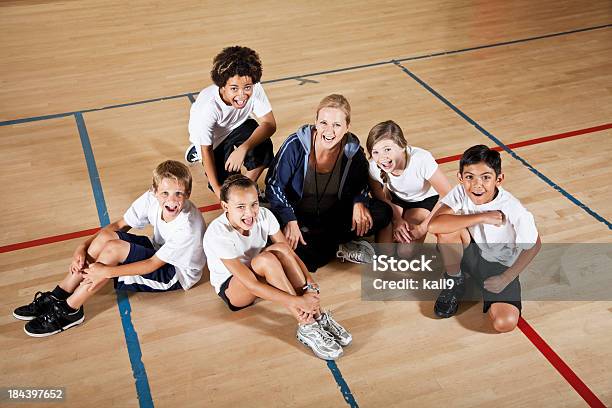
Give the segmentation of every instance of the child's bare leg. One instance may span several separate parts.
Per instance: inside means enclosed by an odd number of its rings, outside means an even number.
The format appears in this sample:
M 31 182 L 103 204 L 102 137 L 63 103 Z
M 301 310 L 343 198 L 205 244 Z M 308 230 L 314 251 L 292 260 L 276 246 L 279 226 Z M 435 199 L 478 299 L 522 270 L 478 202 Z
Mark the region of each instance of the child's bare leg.
M 261 166 L 251 170 L 247 170 L 245 174 L 251 180 L 256 182 L 264 170 L 266 166 Z
M 71 273 L 70 270 L 61 282 L 57 285 L 62 289 L 68 293 L 73 293 L 82 281 L 84 278 L 82 272 L 75 273 Z
M 118 239 L 106 241 L 96 260 L 98 262 L 108 266 L 115 266 L 124 261 L 129 254 L 130 247 L 130 243 Z M 74 293 L 66 300 L 69 306 L 74 309 L 78 309 L 107 283 L 109 278 L 95 289 L 90 291 L 91 285 L 82 283 L 74 290 Z
M 249 305 L 255 301 L 256 297 L 249 291 L 247 287 L 242 284 L 239 279 L 232 278 L 230 281 L 225 293 L 228 298 L 231 302 L 231 304 L 237 307 L 245 307 Z
M 402 217 L 410 226 L 412 228 L 422 223 L 426 219 L 430 212 L 426 209 L 420 208 L 411 208 L 404 210 Z M 397 252 L 399 257 L 406 258 L 410 258 L 413 254 L 415 250 L 415 245 L 411 245 L 414 243 L 423 243 L 426 237 L 426 234 L 420 238 L 411 242 L 410 244 L 399 244 Z
M 275 254 L 270 251 L 263 251 L 251 261 L 251 266 L 254 272 L 265 279 L 267 283 L 281 290 L 294 296 L 296 296 L 296 290 L 286 274 L 282 264 Z M 305 319 L 300 315 L 298 311 L 291 308 L 288 309 L 300 323 L 311 323 L 314 319 L 311 317 Z
M 276 243 L 266 248 L 264 251 L 273 253 L 275 257 L 279 260 L 287 277 L 291 283 L 292 287 L 297 291 L 300 291 L 306 285 L 306 278 L 304 274 L 307 270 L 302 261 L 297 256 L 287 243 Z
M 118 235 L 113 231 L 101 230 L 90 245 L 87 251 L 87 258 L 85 268 L 89 263 L 93 263 L 99 256 L 106 242 L 119 239 Z M 80 273 L 74 273 L 69 272 L 59 284 L 59 287 L 69 293 L 73 293 L 85 277 Z
M 520 313 L 517 307 L 511 304 L 498 302 L 500 303 L 493 303 L 488 312 L 490 318 L 491 318 L 494 329 L 501 333 L 512 331 L 518 323 Z
M 295 296 L 296 294 L 295 288 L 287 276 L 279 259 L 270 251 L 263 251 L 251 261 L 251 265 L 254 272 L 259 276 L 265 278 L 266 282 L 280 290 Z
M 457 275 L 460 271 L 461 260 L 463 255 L 463 250 L 470 242 L 470 238 L 468 230 L 464 229 L 456 232 L 445 234 L 436 234 L 438 246 L 438 248 L 442 256 L 445 269 L 448 275 Z
M 301 260 L 290 247 L 288 244 L 283 242 L 274 244 L 266 248 L 265 251 L 271 252 L 280 262 L 283 268 L 285 274 L 291 283 L 297 294 L 301 294 L 303 293 L 302 289 L 307 283 L 305 274 L 309 273 L 306 267 Z M 317 319 L 321 312 L 320 308 L 315 311 L 314 315 Z

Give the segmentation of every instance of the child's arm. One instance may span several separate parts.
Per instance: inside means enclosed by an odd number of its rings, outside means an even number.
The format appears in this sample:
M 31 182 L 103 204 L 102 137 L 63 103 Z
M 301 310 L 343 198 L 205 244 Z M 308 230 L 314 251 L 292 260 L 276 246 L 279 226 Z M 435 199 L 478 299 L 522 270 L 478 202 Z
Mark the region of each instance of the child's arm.
M 152 257 L 144 260 L 132 263 L 114 266 L 106 265 L 99 262 L 92 263 L 83 271 L 86 275 L 84 281 L 86 283 L 92 283 L 88 290 L 91 291 L 95 290 L 104 280 L 121 276 L 144 275 L 154 271 L 167 264 L 154 255 Z
M 448 179 L 438 167 L 434 173 L 428 180 L 431 185 L 436 191 L 441 199 L 448 194 L 452 187 Z M 441 207 L 442 203 L 438 201 L 432 210 L 425 219 L 420 223 L 416 229 L 411 230 L 411 237 L 414 239 L 418 239 L 427 233 L 429 223 L 434 213 Z
M 220 199 L 220 190 L 221 186 L 218 180 L 215 164 L 215 159 L 212 145 L 201 145 L 202 160 L 202 164 L 207 177 L 210 184 L 214 192 L 218 199 Z
M 504 225 L 505 217 L 501 211 L 487 211 L 482 213 L 461 215 L 455 214 L 453 210 L 447 205 L 442 203 L 439 209 L 434 212 L 428 225 L 428 231 L 437 234 L 451 233 L 479 224 L 488 224 L 498 226 Z
M 499 293 L 510 283 L 529 265 L 541 248 L 541 241 L 538 235 L 535 245 L 528 249 L 521 252 L 513 265 L 500 275 L 492 276 L 484 281 L 484 288 L 489 291 L 495 293 Z
M 91 244 L 97 236 L 105 231 L 113 232 L 118 231 L 128 232 L 131 228 L 122 217 L 121 219 L 109 224 L 101 229 L 95 234 L 91 236 L 77 246 L 73 254 L 72 261 L 69 269 L 72 274 L 82 271 L 87 261 L 88 264 L 95 262 L 95 257 L 88 253 Z
M 276 130 L 276 122 L 272 110 L 258 119 L 259 126 L 255 129 L 249 138 L 232 152 L 226 161 L 225 168 L 228 172 L 238 172 L 243 164 L 246 154 L 255 147 L 273 135 Z

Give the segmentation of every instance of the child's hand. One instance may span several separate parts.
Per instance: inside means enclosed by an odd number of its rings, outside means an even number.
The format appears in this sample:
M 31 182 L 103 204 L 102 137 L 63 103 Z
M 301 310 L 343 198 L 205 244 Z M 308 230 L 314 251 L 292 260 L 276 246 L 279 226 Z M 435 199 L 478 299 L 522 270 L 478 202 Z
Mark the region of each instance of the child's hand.
M 504 225 L 506 221 L 505 215 L 502 211 L 496 210 L 488 211 L 481 213 L 482 223 L 493 225 L 498 227 Z
M 408 222 L 402 218 L 397 219 L 393 221 L 393 237 L 396 242 L 403 243 L 410 243 L 411 241 L 409 226 Z
M 87 255 L 85 247 L 83 245 L 79 245 L 75 251 L 73 255 L 72 261 L 69 269 L 72 274 L 80 273 L 85 266 L 86 259 Z
M 287 223 L 283 230 L 284 235 L 292 249 L 295 250 L 297 247 L 298 243 L 302 243 L 303 245 L 307 245 L 304 239 L 301 231 L 299 227 L 298 222 L 294 220 Z
M 489 278 L 484 281 L 484 288 L 488 291 L 494 293 L 499 293 L 504 290 L 509 283 L 503 274 L 493 276 Z
M 96 262 L 96 263 L 91 264 L 83 271 L 84 277 L 83 284 L 89 284 L 90 286 L 87 290 L 91 292 L 103 284 L 109 279 L 109 275 L 110 267 L 107 266 L 101 263 Z
M 352 226 L 351 231 L 355 231 L 358 237 L 364 236 L 372 227 L 373 225 L 373 220 L 369 210 L 363 203 L 356 203 L 353 205 L 353 209 Z
M 319 308 L 320 300 L 320 296 L 315 292 L 307 292 L 300 296 L 296 297 L 297 304 L 296 306 L 302 311 L 311 314 L 315 313 Z
M 231 172 L 239 172 L 243 164 L 245 157 L 247 153 L 247 149 L 242 145 L 238 147 L 234 146 L 234 150 L 229 156 L 225 163 L 225 167 L 226 171 Z
M 417 224 L 419 225 L 411 226 L 412 227 L 409 231 L 411 240 L 414 241 L 418 240 L 427 234 L 427 227 L 426 227 L 421 224 Z

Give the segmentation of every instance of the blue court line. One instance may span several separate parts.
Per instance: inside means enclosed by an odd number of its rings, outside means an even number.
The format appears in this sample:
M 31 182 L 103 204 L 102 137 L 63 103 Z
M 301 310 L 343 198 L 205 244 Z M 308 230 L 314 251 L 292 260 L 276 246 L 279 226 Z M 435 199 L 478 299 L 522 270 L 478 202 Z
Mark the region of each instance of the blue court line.
M 335 361 L 328 360 L 327 365 L 331 372 L 342 394 L 344 399 L 350 407 L 358 407 L 357 403 L 341 373 Z
M 188 98 L 192 104 L 196 101 L 195 100 L 194 94 L 190 94 L 192 93 L 188 94 L 187 95 Z
M 128 298 L 125 292 L 117 291 L 117 301 L 129 357 L 131 364 L 138 398 L 140 407 L 147 408 L 154 406 L 152 399 L 146 371 L 142 359 L 142 354 L 137 334 L 131 321 L 131 306 Z M 105 202 L 101 183 L 89 137 L 82 113 L 81 111 L 74 114 L 87 166 L 101 227 L 111 224 Z
M 392 64 L 398 61 L 408 61 L 431 58 L 484 49 L 510 45 L 560 36 L 608 28 L 612 27 L 612 24 L 601 25 L 530 37 L 509 41 L 500 42 L 491 44 L 427 54 L 384 61 L 316 72 L 294 76 L 280 78 L 261 82 L 267 84 L 292 80 L 299 80 L 303 78 L 349 71 L 366 68 Z M 143 104 L 185 97 L 189 98 L 193 102 L 193 96 L 199 92 L 191 92 L 182 94 L 119 104 L 79 111 L 79 112 L 86 113 Z M 0 127 L 17 124 L 44 120 L 74 115 L 76 111 L 17 119 L 0 122 Z
M 612 229 L 612 224 L 603 217 L 591 209 L 568 192 L 536 169 L 529 163 L 511 149 L 499 139 L 481 126 L 444 97 L 427 84 L 399 62 L 395 61 L 395 65 L 399 67 L 402 71 L 408 75 L 451 109 L 470 124 L 509 154 L 515 159 L 522 163 L 529 170 L 545 182 L 550 186 L 590 215 L 598 221 L 604 223 L 610 229 Z

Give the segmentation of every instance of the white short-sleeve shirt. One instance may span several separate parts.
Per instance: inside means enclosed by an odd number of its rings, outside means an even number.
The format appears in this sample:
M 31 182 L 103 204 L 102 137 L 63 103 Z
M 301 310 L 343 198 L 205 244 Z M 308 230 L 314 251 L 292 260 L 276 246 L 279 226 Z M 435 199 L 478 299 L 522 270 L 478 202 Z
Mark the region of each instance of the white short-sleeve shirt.
M 183 288 L 187 290 L 200 280 L 206 259 L 201 243 L 206 227 L 204 220 L 198 208 L 190 201 L 186 200 L 181 211 L 174 220 L 167 222 L 162 219 L 162 210 L 157 199 L 152 191 L 147 191 L 136 200 L 125 213 L 123 217 L 126 223 L 132 228 L 141 229 L 148 225 L 152 225 L 154 235 L 150 238 L 158 258 L 163 261 L 174 266 L 176 271 L 178 280 Z
M 226 105 L 221 98 L 218 86 L 212 85 L 202 90 L 191 107 L 188 129 L 190 134 L 189 139 L 199 150 L 201 145 L 211 145 L 215 148 L 236 128 L 243 123 L 253 114 L 257 117 L 262 117 L 269 113 L 272 109 L 266 94 L 260 82 L 253 85 L 253 93 L 243 108 L 239 109 Z
M 207 257 L 210 274 L 210 282 L 218 294 L 221 286 L 232 274 L 225 266 L 221 260 L 239 258 L 241 263 L 249 267 L 252 259 L 265 248 L 269 236 L 276 234 L 280 228 L 279 224 L 272 212 L 266 208 L 260 207 L 256 220 L 248 236 L 244 236 L 231 225 L 225 213 L 221 215 L 211 222 L 204 236 L 203 245 Z
M 538 234 L 533 215 L 511 194 L 502 188 L 498 186 L 498 194 L 491 202 L 480 205 L 474 204 L 461 184 L 454 187 L 441 201 L 452 209 L 455 213 L 465 215 L 482 213 L 488 211 L 500 210 L 505 215 L 506 221 L 504 225 L 498 227 L 490 224 L 479 224 L 469 227 L 469 232 L 480 248 L 483 258 L 491 262 L 498 262 L 509 267 L 513 265 L 522 250 L 531 248 L 537 240 Z
M 388 189 L 405 202 L 416 202 L 421 201 L 438 194 L 428 180 L 432 177 L 439 166 L 429 151 L 420 148 L 408 146 L 406 149 L 409 159 L 407 166 L 401 175 L 395 176 L 389 172 L 387 175 L 389 180 L 387 184 Z M 369 173 L 371 178 L 384 185 L 381 175 L 381 170 L 373 159 L 369 160 Z

